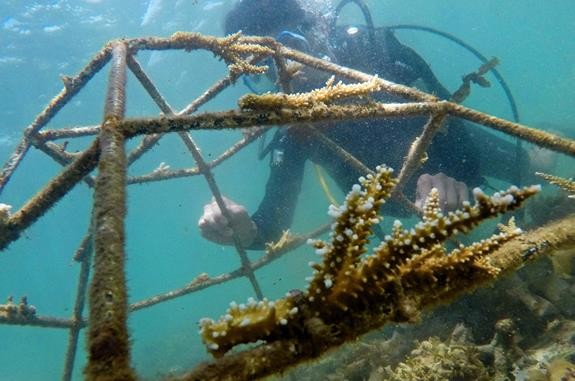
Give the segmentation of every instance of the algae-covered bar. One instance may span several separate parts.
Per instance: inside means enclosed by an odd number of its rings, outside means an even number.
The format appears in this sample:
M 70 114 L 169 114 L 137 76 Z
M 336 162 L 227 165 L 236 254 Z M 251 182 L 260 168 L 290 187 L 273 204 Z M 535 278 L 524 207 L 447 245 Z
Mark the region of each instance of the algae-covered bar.
M 534 128 L 465 106 L 462 102 L 479 87 L 489 87 L 486 77 L 501 64 L 497 59 L 488 60 L 466 76 L 451 100 L 359 71 L 283 44 L 280 39 L 235 33 L 222 38 L 200 33 L 177 32 L 168 37 L 121 38 L 110 41 L 74 76 L 62 76 L 63 87 L 23 131 L 19 142 L 1 170 L 0 184 L 0 256 L 21 255 L 13 250 L 23 241 L 41 239 L 29 233 L 82 188 L 92 194 L 88 209 L 74 217 L 89 222 L 70 258 L 79 271 L 68 317 L 50 312 L 50 308 L 22 294 L 22 289 L 8 290 L 7 302 L 0 305 L 0 325 L 66 331 L 68 336 L 61 363 L 62 379 L 115 380 L 152 379 L 141 375 L 133 354 L 138 343 L 131 328 L 150 311 L 163 309 L 165 324 L 176 324 L 202 342 L 204 349 L 190 348 L 186 365 L 168 372 L 158 368 L 157 380 L 254 380 L 271 376 L 298 379 L 422 380 L 434 373 L 443 379 L 479 380 L 520 378 L 532 370 L 534 353 L 555 353 L 545 365 L 549 380 L 575 379 L 575 352 L 568 349 L 575 335 L 574 290 L 575 214 L 572 180 L 553 173 L 537 173 L 540 178 L 565 190 L 565 194 L 541 196 L 541 184 L 516 184 L 497 190 L 472 189 L 472 198 L 449 212 L 441 205 L 439 189 L 433 188 L 422 204 L 414 203 L 406 190 L 426 161 L 435 137 L 445 133 L 449 119 L 465 120 L 475 131 L 493 131 L 572 161 L 575 157 L 575 141 L 558 132 Z M 156 206 L 128 204 L 130 196 L 136 200 L 152 186 L 182 181 L 206 188 L 225 219 L 232 221 L 233 209 L 226 196 L 232 176 L 222 171 L 240 159 L 273 127 L 316 138 L 315 142 L 362 174 L 341 202 L 334 201 L 319 219 L 324 224 L 306 232 L 284 231 L 278 241 L 266 242 L 261 256 L 252 255 L 238 225 L 231 224 L 227 253 L 238 264 L 215 276 L 200 264 L 169 263 L 174 267 L 185 267 L 189 274 L 186 283 L 148 292 L 146 297 L 132 286 L 128 267 L 142 265 L 144 277 L 156 278 L 154 265 L 142 264 L 135 242 L 159 232 L 146 229 L 146 221 L 130 221 L 131 210 Z M 326 133 L 334 123 L 363 120 L 399 120 L 414 116 L 424 121 L 397 168 L 367 165 Z M 179 110 L 168 102 L 166 83 L 159 84 L 141 59 L 149 54 L 212 54 L 211 60 L 225 64 L 227 74 L 197 96 L 190 98 Z M 15 206 L 6 201 L 31 155 L 40 156 L 58 168 L 57 174 Z M 99 125 L 89 122 L 63 127 L 56 122 L 96 80 L 104 84 Z M 219 295 L 220 300 L 193 306 L 195 313 L 207 312 L 201 320 L 177 321 L 165 311 L 195 295 L 212 295 L 220 288 L 245 282 L 250 291 L 241 299 Z M 233 108 L 222 108 L 217 100 L 243 77 L 265 75 L 272 70 L 277 78 L 279 91 L 238 95 Z M 302 252 L 314 254 L 316 260 L 298 269 L 299 289 L 269 290 L 267 278 L 287 260 L 301 261 Z M 180 155 L 193 165 L 172 169 L 174 158 L 153 156 L 167 138 L 182 142 Z M 321 87 L 296 93 L 291 87 L 303 70 L 313 70 L 328 78 Z M 240 137 L 218 148 L 219 156 L 206 147 L 205 136 L 226 130 Z M 156 114 L 135 115 L 128 112 L 133 93 L 158 108 Z M 402 206 L 405 218 L 394 221 L 380 210 L 390 201 Z M 170 214 L 154 216 L 174 230 L 182 229 Z M 465 323 L 486 321 L 489 327 L 475 331 L 457 319 L 465 315 Z M 164 186 L 151 203 L 160 204 L 172 196 Z M 497 216 L 502 222 L 496 230 L 477 226 Z M 473 303 L 492 298 L 494 312 Z M 188 251 L 205 251 L 203 244 L 184 244 Z M 156 260 L 169 262 L 170 254 L 159 249 Z M 317 170 L 321 185 L 330 198 L 329 184 Z M 526 206 L 540 210 L 527 219 L 523 211 Z M 55 229 L 51 235 L 54 240 L 69 233 Z M 134 167 L 147 168 L 144 173 L 131 172 Z M 540 212 L 557 208 L 557 216 Z M 219 7 L 217 1 L 204 6 Z M 198 197 L 195 189 L 187 197 Z M 81 363 L 83 375 L 75 370 Z

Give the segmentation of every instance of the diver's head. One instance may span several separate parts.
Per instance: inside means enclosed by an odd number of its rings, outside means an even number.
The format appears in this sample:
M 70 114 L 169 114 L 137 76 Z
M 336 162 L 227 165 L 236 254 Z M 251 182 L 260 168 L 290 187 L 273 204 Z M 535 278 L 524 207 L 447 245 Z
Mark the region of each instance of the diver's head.
M 241 30 L 244 35 L 276 36 L 280 32 L 284 30 L 288 30 L 300 33 L 304 33 L 313 26 L 314 22 L 313 16 L 302 7 L 298 0 L 240 0 L 227 15 L 224 24 L 224 31 L 226 35 L 232 34 Z
M 322 58 L 331 58 L 331 52 L 327 35 L 329 23 L 328 18 L 323 16 L 322 9 L 318 5 L 319 0 L 287 0 L 239 0 L 226 16 L 224 24 L 224 31 L 226 35 L 232 34 L 240 31 L 245 35 L 269 36 L 274 38 L 285 46 Z M 243 76 L 244 82 L 254 93 L 260 93 L 277 90 L 277 77 L 270 57 L 268 62 L 263 63 L 270 68 L 265 75 Z M 315 75 L 310 69 L 302 69 L 292 80 L 293 88 L 298 91 L 308 91 L 326 82 L 325 74 Z

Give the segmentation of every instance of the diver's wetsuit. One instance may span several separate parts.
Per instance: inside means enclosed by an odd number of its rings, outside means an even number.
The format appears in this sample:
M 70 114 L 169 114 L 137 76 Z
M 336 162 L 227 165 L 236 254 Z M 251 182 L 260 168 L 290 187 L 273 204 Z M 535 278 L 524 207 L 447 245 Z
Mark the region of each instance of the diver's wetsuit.
M 252 217 L 258 229 L 258 236 L 249 249 L 263 249 L 265 242 L 275 241 L 291 224 L 304 173 L 305 162 L 309 159 L 322 166 L 344 191 L 348 191 L 362 174 L 343 160 L 335 153 L 299 128 L 282 128 L 277 132 L 271 156 L 271 168 L 264 198 Z M 399 171 L 412 141 L 421 133 L 427 117 L 399 118 L 345 122 L 319 127 L 323 133 L 372 169 L 382 163 Z M 381 30 L 378 39 L 382 46 L 377 47 L 386 54 L 371 53 L 370 62 L 357 62 L 362 56 L 358 52 L 365 52 L 365 39 L 349 41 L 334 52 L 337 63 L 367 72 L 376 73 L 381 77 L 399 83 L 411 85 L 418 79 L 425 84 L 426 90 L 443 98 L 449 97 L 449 93 L 439 83 L 423 59 L 412 50 L 399 43 L 389 30 Z M 436 136 L 428 150 L 428 159 L 407 187 L 408 192 L 414 189 L 417 177 L 423 173 L 435 174 L 441 172 L 471 186 L 478 186 L 482 181 L 479 171 L 479 161 L 478 154 L 463 123 L 459 120 L 451 118 Z M 382 214 L 404 215 L 405 211 L 397 203 L 390 201 L 383 206 Z

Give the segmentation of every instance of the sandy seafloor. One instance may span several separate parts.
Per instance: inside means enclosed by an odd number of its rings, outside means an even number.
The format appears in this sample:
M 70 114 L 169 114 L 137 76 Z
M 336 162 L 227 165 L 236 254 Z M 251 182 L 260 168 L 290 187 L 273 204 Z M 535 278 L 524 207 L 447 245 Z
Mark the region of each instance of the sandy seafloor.
M 90 0 L 26 1 L 8 0 L 0 3 L 0 160 L 7 160 L 28 124 L 63 87 L 59 75 L 75 75 L 106 42 L 117 37 L 168 36 L 176 31 L 194 31 L 214 35 L 222 35 L 221 19 L 234 2 L 230 0 Z M 500 69 L 514 94 L 523 124 L 574 137 L 575 25 L 575 6 L 571 0 L 538 1 L 534 0 L 480 1 L 368 0 L 376 25 L 415 24 L 437 28 L 463 39 L 487 56 L 500 58 Z M 200 273 L 214 276 L 238 268 L 239 261 L 234 249 L 218 246 L 201 239 L 196 225 L 204 204 L 212 197 L 204 180 L 198 177 L 128 187 L 127 270 L 130 303 L 183 286 Z M 0 298 L 26 295 L 41 315 L 70 318 L 74 304 L 79 266 L 71 259 L 89 224 L 92 193 L 84 184 L 77 187 L 0 255 Z M 181 371 L 208 357 L 197 335 L 197 321 L 204 316 L 218 317 L 232 300 L 244 301 L 254 292 L 243 278 L 130 315 L 129 324 L 133 345 L 133 365 L 141 376 L 152 379 L 161 374 Z M 67 330 L 0 325 L 0 380 L 52 380 L 61 378 L 67 340 Z M 227 72 L 224 64 L 208 53 L 164 52 L 138 55 L 142 64 L 173 108 L 181 108 Z M 480 63 L 461 47 L 433 35 L 410 31 L 397 32 L 401 41 L 416 49 L 430 64 L 442 82 L 451 90 L 459 86 L 461 76 L 476 69 Z M 223 193 L 254 210 L 261 199 L 268 170 L 266 161 L 258 161 L 255 143 L 213 172 Z M 36 149 L 30 152 L 0 196 L 0 201 L 18 208 L 60 170 L 60 166 Z M 256 273 L 266 297 L 281 297 L 287 290 L 303 287 L 313 249 L 303 247 Z M 102 118 L 106 73 L 105 69 L 50 123 L 49 128 L 97 124 Z M 307 171 L 292 231 L 305 232 L 327 221 L 327 201 L 311 169 Z M 191 167 L 194 163 L 182 143 L 170 135 L 130 169 L 129 174 L 146 174 L 163 162 L 173 168 Z M 464 104 L 505 118 L 512 118 L 509 106 L 499 86 L 474 90 Z M 215 157 L 241 136 L 239 132 L 198 132 L 193 135 L 206 158 Z M 131 76 L 128 85 L 127 116 L 157 115 L 158 111 Z M 248 90 L 239 82 L 200 110 L 221 110 L 235 107 L 235 100 Z M 568 177 L 573 175 L 571 159 L 556 154 L 553 173 Z M 81 379 L 86 353 L 80 349 L 73 379 Z M 83 138 L 68 145 L 71 151 L 85 148 L 89 140 Z M 361 22 L 359 14 L 350 11 L 344 15 L 344 22 Z M 480 305 L 469 305 L 471 313 L 491 313 Z M 251 252 L 251 258 L 258 258 L 261 253 Z M 338 198 L 343 194 L 331 186 Z M 83 335 L 79 347 L 85 346 Z

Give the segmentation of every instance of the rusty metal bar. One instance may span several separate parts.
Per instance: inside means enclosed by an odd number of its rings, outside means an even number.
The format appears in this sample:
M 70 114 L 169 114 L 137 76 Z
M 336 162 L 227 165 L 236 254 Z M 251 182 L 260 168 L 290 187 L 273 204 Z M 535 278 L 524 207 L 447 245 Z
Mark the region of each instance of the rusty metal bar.
M 30 141 L 38 131 L 50 121 L 62 107 L 64 107 L 72 97 L 78 93 L 84 86 L 110 59 L 110 46 L 106 44 L 84 68 L 81 72 L 74 77 L 61 77 L 64 83 L 64 87 L 56 97 L 55 96 L 42 112 L 38 114 L 34 121 L 25 129 L 24 138 L 17 148 L 15 152 L 5 164 L 0 175 L 0 194 L 30 147 Z
M 213 98 L 235 81 L 236 76 L 229 75 L 217 82 L 205 92 L 184 108 L 176 115 L 186 115 L 191 114 L 204 104 Z M 128 66 L 132 72 L 157 104 L 163 103 L 167 105 L 167 103 L 159 93 L 153 83 L 143 70 L 141 66 L 134 56 L 130 56 L 128 60 Z M 132 163 L 140 157 L 155 144 L 160 140 L 162 134 L 147 136 L 128 156 L 128 162 Z
M 95 168 L 100 153 L 97 139 L 84 153 L 68 166 L 23 206 L 9 218 L 6 224 L 0 226 L 0 250 L 5 249 L 10 243 L 18 238 L 21 232 L 27 228 L 47 211 L 51 207 L 65 195 L 79 182 Z
M 172 132 L 196 129 L 235 129 L 263 125 L 280 125 L 292 122 L 313 122 L 331 120 L 345 120 L 361 118 L 381 118 L 430 114 L 453 110 L 456 115 L 479 123 L 484 122 L 505 132 L 556 151 L 575 156 L 575 142 L 546 132 L 532 129 L 478 112 L 449 102 L 424 102 L 393 104 L 372 104 L 361 107 L 350 105 L 330 105 L 323 108 L 295 110 L 291 109 L 243 111 L 234 110 L 225 112 L 206 113 L 189 116 L 162 116 L 157 118 L 131 119 L 120 122 L 125 133 L 129 137 L 139 134 Z M 0 232 L 0 249 L 5 248 L 7 244 L 17 238 L 20 232 L 31 224 L 70 189 L 78 181 L 93 169 L 99 153 L 97 144 L 93 145 L 71 165 L 19 211 L 13 215 Z
M 0 316 L 0 324 L 10 325 L 27 326 L 32 326 L 46 328 L 62 328 L 67 329 L 71 328 L 74 324 L 72 320 L 51 317 L 41 316 L 36 316 L 28 318 L 10 317 Z
M 204 273 L 200 274 L 185 286 L 165 293 L 156 295 L 141 301 L 131 304 L 129 308 L 130 311 L 136 311 L 150 307 L 157 304 L 207 288 L 241 277 L 245 275 L 243 268 L 241 267 L 230 272 L 214 277 L 210 277 Z M 308 239 L 315 238 L 329 230 L 331 223 L 328 223 L 317 228 L 307 234 L 295 237 L 287 244 L 281 248 L 272 252 L 268 252 L 259 259 L 251 263 L 251 269 L 254 271 L 267 265 L 291 251 L 301 246 L 306 243 Z
M 416 138 L 410 147 L 409 151 L 398 176 L 398 182 L 393 192 L 394 195 L 402 192 L 405 185 L 421 165 L 426 152 L 434 137 L 442 126 L 446 118 L 446 113 L 439 113 L 431 116 L 427 123 L 426 123 L 420 136 Z
M 203 129 L 208 130 L 239 129 L 256 126 L 264 126 L 294 124 L 310 122 L 340 121 L 353 119 L 386 118 L 427 115 L 437 111 L 443 111 L 442 106 L 436 103 L 416 102 L 418 103 L 384 104 L 375 103 L 364 106 L 350 105 L 326 105 L 320 108 L 304 108 L 300 109 L 282 108 L 267 110 L 232 110 L 219 112 L 201 113 L 188 116 L 161 116 L 154 118 L 132 118 L 124 120 L 122 124 L 127 137 L 131 137 L 143 134 L 174 132 Z
M 45 141 L 62 139 L 67 138 L 75 138 L 87 136 L 93 136 L 98 134 L 100 129 L 99 125 L 94 126 L 86 126 L 70 127 L 59 129 L 48 129 L 38 132 L 35 136 L 36 139 L 40 141 Z
M 70 381 L 72 377 L 75 359 L 77 354 L 78 340 L 81 330 L 85 324 L 83 317 L 83 313 L 88 285 L 93 246 L 92 244 L 91 225 L 89 230 L 82 241 L 74 257 L 81 260 L 80 272 L 78 280 L 75 305 L 72 317 L 73 325 L 70 329 L 62 379 L 64 381 Z
M 465 119 L 502 132 L 548 149 L 568 155 L 575 156 L 575 141 L 558 136 L 545 131 L 527 127 L 517 123 L 512 122 L 478 111 L 462 106 L 456 103 L 449 102 L 445 102 L 447 111 L 452 115 Z
M 178 134 L 192 155 L 198 166 L 200 172 L 204 176 L 213 195 L 223 215 L 231 222 L 232 218 L 223 200 L 222 195 L 210 169 L 203 158 L 196 144 L 192 138 L 188 133 L 182 131 Z M 175 115 L 170 106 L 161 95 L 155 86 L 135 59 L 129 59 L 128 63 L 131 69 L 140 81 L 154 101 L 163 112 L 168 115 Z M 260 300 L 264 297 L 260 286 L 254 274 L 247 254 L 239 238 L 235 232 L 235 226 L 231 226 L 233 232 L 232 236 L 236 250 L 239 254 L 243 270 L 253 287 L 256 295 Z
M 79 155 L 70 153 L 65 150 L 63 146 L 56 144 L 52 142 L 36 142 L 34 145 L 36 148 L 42 151 L 47 155 L 63 166 L 67 165 L 75 159 Z
M 31 143 L 28 137 L 25 135 L 18 145 L 15 150 L 4 165 L 0 174 L 0 194 L 7 183 L 18 166 L 25 156 L 31 145 Z
M 235 248 L 239 255 L 244 273 L 250 282 L 258 299 L 263 299 L 263 293 L 251 266 L 250 261 L 244 248 L 236 232 L 238 227 L 234 225 L 230 213 L 224 201 L 221 193 L 213 175 L 210 169 L 205 162 L 197 146 L 189 134 L 185 132 L 180 132 L 179 134 L 182 139 L 194 158 L 200 171 L 204 176 L 220 210 L 225 218 L 229 221 L 233 232 L 232 237 Z
M 453 115 L 494 128 L 513 136 L 517 136 L 533 143 L 575 157 L 575 141 L 543 131 L 533 129 L 473 110 L 445 101 L 436 102 L 390 103 L 374 103 L 367 105 L 326 105 L 320 108 L 298 109 L 283 108 L 267 110 L 234 110 L 219 112 L 198 114 L 190 116 L 168 116 L 146 119 L 129 119 L 122 122 L 128 137 L 144 134 L 163 132 L 172 132 L 201 129 L 213 130 L 228 129 L 240 129 L 252 126 L 283 125 L 290 123 L 296 123 L 378 118 L 388 118 L 426 115 L 453 111 Z
M 129 184 L 141 184 L 143 183 L 160 181 L 169 179 L 195 176 L 200 174 L 199 167 L 194 167 L 192 168 L 187 168 L 175 170 L 156 171 L 140 176 L 132 176 L 128 177 L 127 182 Z M 215 159 L 205 164 L 211 169 L 216 167 L 258 138 L 264 133 L 264 130 L 258 130 L 256 133 L 245 136 L 237 142 L 232 145 L 228 149 Z
M 130 364 L 130 344 L 127 326 L 127 291 L 124 271 L 125 257 L 125 250 L 126 174 L 125 138 L 121 128 L 121 123 L 125 110 L 125 95 L 127 48 L 126 44 L 120 41 L 113 44 L 112 59 L 103 122 L 100 134 L 100 150 L 99 173 L 96 179 L 93 210 L 94 236 L 94 274 L 90 289 L 90 307 L 88 337 L 88 363 L 85 369 L 86 380 L 136 380 L 135 374 Z

